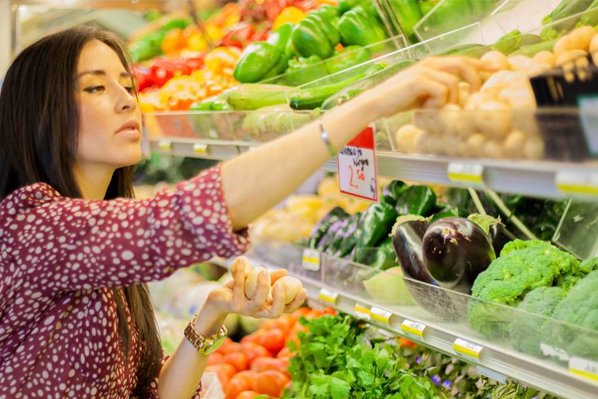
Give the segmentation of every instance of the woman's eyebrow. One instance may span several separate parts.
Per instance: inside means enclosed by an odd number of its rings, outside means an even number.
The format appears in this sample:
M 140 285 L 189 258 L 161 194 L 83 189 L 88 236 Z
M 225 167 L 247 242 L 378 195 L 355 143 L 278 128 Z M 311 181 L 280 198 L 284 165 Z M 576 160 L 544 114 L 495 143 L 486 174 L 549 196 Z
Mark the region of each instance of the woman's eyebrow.
M 79 78 L 85 75 L 104 76 L 107 74 L 104 70 L 88 70 L 90 71 L 85 71 L 78 74 Z M 125 71 L 120 74 L 121 79 L 122 78 L 129 78 L 132 76 L 127 72 Z

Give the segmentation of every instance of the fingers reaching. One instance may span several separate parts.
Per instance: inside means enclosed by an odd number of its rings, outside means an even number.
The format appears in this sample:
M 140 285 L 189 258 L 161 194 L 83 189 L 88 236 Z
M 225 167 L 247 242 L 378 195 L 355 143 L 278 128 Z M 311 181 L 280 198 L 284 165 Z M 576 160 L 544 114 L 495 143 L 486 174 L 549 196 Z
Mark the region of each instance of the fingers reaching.
M 286 305 L 284 309 L 285 314 L 286 313 L 291 313 L 298 309 L 305 301 L 307 297 L 307 290 L 305 289 L 301 289 L 292 302 Z

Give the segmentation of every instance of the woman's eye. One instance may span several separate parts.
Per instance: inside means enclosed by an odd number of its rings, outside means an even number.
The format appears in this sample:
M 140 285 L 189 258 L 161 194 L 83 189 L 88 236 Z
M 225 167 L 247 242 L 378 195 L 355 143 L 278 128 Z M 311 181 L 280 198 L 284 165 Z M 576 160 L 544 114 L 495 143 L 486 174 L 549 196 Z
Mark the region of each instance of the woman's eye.
M 86 92 L 91 93 L 96 93 L 105 90 L 105 87 L 101 85 L 96 85 L 98 86 L 91 86 L 85 89 Z
M 135 90 L 134 87 L 130 86 L 126 86 L 125 88 L 129 94 L 134 94 Z

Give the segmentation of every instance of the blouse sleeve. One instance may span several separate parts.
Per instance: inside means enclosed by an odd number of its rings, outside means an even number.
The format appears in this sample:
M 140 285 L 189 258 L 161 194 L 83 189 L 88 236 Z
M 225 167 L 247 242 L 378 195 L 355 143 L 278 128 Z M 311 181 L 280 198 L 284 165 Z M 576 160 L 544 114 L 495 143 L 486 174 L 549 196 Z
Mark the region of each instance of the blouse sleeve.
M 96 201 L 64 198 L 46 184 L 29 186 L 14 193 L 4 201 L 11 216 L 0 219 L 0 239 L 7 242 L 17 266 L 41 289 L 54 291 L 86 289 L 129 285 L 164 279 L 177 269 L 218 256 L 231 257 L 245 252 L 249 244 L 246 230 L 234 233 L 221 187 L 220 168 L 215 167 L 191 180 L 178 184 L 174 190 L 165 190 L 149 200 L 120 199 L 107 201 Z

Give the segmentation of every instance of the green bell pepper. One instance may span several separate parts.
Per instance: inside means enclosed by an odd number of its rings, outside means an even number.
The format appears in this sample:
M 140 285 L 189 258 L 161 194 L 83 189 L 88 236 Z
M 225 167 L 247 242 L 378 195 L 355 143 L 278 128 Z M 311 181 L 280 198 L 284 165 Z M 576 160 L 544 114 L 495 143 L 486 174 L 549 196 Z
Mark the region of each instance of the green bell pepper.
M 343 208 L 339 207 L 335 207 L 323 218 L 318 222 L 312 231 L 309 238 L 308 243 L 308 247 L 313 249 L 317 248 L 317 245 L 327 232 L 330 226 L 337 221 L 349 217 L 349 215 Z
M 368 13 L 372 15 L 377 17 L 379 15 L 377 10 L 374 4 L 374 1 L 370 0 L 339 0 L 337 5 L 338 11 L 338 15 L 341 16 L 347 12 L 359 6 L 363 7 Z
M 270 33 L 267 39 L 267 43 L 271 44 L 279 48 L 283 52 L 285 52 L 291 39 L 292 32 L 294 27 L 294 25 L 290 23 L 286 23 L 278 28 L 275 32 Z
M 286 58 L 278 47 L 266 42 L 254 42 L 246 48 L 235 66 L 234 75 L 235 79 L 242 83 L 252 83 L 260 81 L 268 76 L 274 76 L 279 73 L 283 66 L 286 67 L 287 62 Z M 273 75 L 272 72 L 278 72 Z
M 367 50 L 360 46 L 349 46 L 337 53 L 326 62 L 325 67 L 329 74 L 333 74 L 350 68 L 357 65 L 370 61 L 370 55 Z
M 431 219 L 430 223 L 432 223 L 440 219 L 446 218 L 449 217 L 457 217 L 461 216 L 458 208 L 455 206 L 448 204 L 442 204 L 442 206 L 438 206 L 438 207 Z
M 304 57 L 308 57 L 312 55 L 316 55 L 323 59 L 327 58 L 333 54 L 336 46 L 340 41 L 340 35 L 338 31 L 338 18 L 335 8 L 330 6 L 323 6 L 311 13 L 294 27 L 291 37 L 293 48 L 300 55 Z
M 426 217 L 432 214 L 436 208 L 436 196 L 432 189 L 426 186 L 411 186 L 402 193 L 398 199 L 396 207 L 397 212 L 401 215 L 406 215 L 410 214 L 414 215 L 418 215 Z
M 387 237 L 377 249 L 374 256 L 373 260 L 366 264 L 374 269 L 382 271 L 387 270 L 393 267 L 398 265 L 397 257 L 394 248 L 392 241 L 392 237 Z
M 315 55 L 306 58 L 300 57 L 297 59 L 289 61 L 288 67 L 285 73 L 285 83 L 290 86 L 299 86 L 316 80 L 324 77 L 328 75 L 328 71 L 325 64 L 323 63 L 321 58 Z
M 418 41 L 414 33 L 414 28 L 421 19 L 423 15 L 422 14 L 417 0 L 394 0 L 389 2 L 393 11 L 397 18 L 403 31 L 409 40 L 413 42 Z
M 341 37 L 341 41 L 344 46 L 356 45 L 365 46 L 371 45 L 382 41 L 387 38 L 386 34 L 382 26 L 375 17 L 368 13 L 361 5 L 343 14 L 339 22 L 339 28 Z
M 362 260 L 358 254 L 363 248 L 372 248 L 377 246 L 379 242 L 389 235 L 398 216 L 396 209 L 390 205 L 382 203 L 378 203 L 370 206 L 365 212 L 361 226 L 362 232 L 356 244 L 354 251 L 356 255 L 353 260 L 361 263 Z
M 393 181 L 383 189 L 382 194 L 381 201 L 388 204 L 392 206 L 396 206 L 398 199 L 403 192 L 409 188 L 404 182 L 400 181 Z

